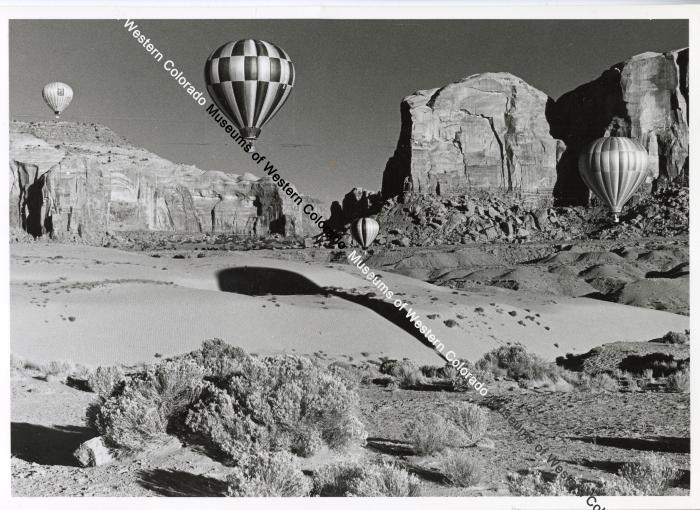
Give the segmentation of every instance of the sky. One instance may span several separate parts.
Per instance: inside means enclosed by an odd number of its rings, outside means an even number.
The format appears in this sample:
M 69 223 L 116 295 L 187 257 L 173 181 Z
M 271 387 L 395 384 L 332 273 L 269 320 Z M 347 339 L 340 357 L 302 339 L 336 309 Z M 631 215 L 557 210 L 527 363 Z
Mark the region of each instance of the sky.
M 475 73 L 505 71 L 516 75 L 553 98 L 599 76 L 607 67 L 644 51 L 663 51 L 688 46 L 688 23 L 684 20 L 134 20 L 165 57 L 158 64 L 124 27 L 124 20 L 10 20 L 10 120 L 52 120 L 53 114 L 41 99 L 41 89 L 49 80 L 70 83 L 76 94 L 62 120 L 103 123 L 132 142 L 174 162 L 195 165 L 203 169 L 262 175 L 263 168 L 256 165 L 162 67 L 169 58 L 207 98 L 203 75 L 204 64 L 211 51 L 227 41 L 248 38 L 264 39 L 283 47 L 294 62 L 297 80 L 289 99 L 274 119 L 266 125 L 256 146 L 300 192 L 329 202 L 340 198 L 355 186 L 378 191 L 386 162 L 393 153 L 400 130 L 400 101 L 416 90 L 440 87 Z

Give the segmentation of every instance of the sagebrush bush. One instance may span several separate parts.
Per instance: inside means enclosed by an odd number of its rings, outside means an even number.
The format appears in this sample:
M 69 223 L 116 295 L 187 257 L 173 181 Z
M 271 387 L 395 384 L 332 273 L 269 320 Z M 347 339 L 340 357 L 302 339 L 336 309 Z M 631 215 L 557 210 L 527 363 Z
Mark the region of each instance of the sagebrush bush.
M 126 379 L 124 372 L 120 367 L 112 366 L 100 366 L 88 375 L 88 387 L 99 396 L 105 398 L 110 396 L 115 388 Z
M 684 345 L 689 343 L 690 339 L 689 332 L 678 332 L 670 331 L 657 340 L 661 343 L 672 344 L 677 344 Z
M 394 377 L 400 388 L 410 388 L 423 383 L 423 375 L 417 365 L 413 362 L 409 360 L 403 360 L 399 361 L 395 360 L 385 360 L 380 367 L 380 373 Z
M 478 370 L 490 372 L 495 376 L 505 376 L 517 381 L 524 379 L 529 380 L 541 379 L 545 377 L 555 380 L 560 377 L 558 368 L 551 363 L 549 363 L 532 353 L 528 353 L 522 345 L 518 344 L 502 346 L 487 353 L 476 363 L 475 368 Z
M 483 473 L 483 468 L 481 464 L 478 460 L 471 457 L 462 451 L 454 450 L 449 450 L 440 458 L 440 469 L 447 479 L 451 484 L 460 487 L 468 487 L 476 485 L 481 481 Z
M 306 477 L 299 467 L 296 458 L 288 452 L 269 452 L 264 451 L 254 454 L 245 454 L 238 458 L 238 463 L 227 477 L 228 495 L 232 496 L 255 497 L 301 497 L 306 496 L 310 493 L 312 486 L 311 480 Z
M 688 393 L 690 390 L 690 373 L 688 369 L 684 369 L 676 372 L 669 376 L 668 381 L 669 388 L 673 391 L 677 392 Z
M 61 361 L 52 361 L 42 367 L 42 370 L 44 373 L 45 378 L 65 379 L 68 375 L 72 373 L 75 367 L 75 364 L 69 361 L 59 360 Z
M 453 445 L 461 443 L 465 440 L 460 429 L 452 421 L 447 419 L 440 414 L 429 412 L 418 417 L 409 423 L 406 433 L 406 438 L 412 445 L 413 449 L 417 455 L 429 455 L 443 451 Z
M 129 451 L 139 451 L 156 442 L 164 440 L 170 427 L 179 427 L 186 407 L 198 397 L 202 382 L 203 372 L 200 366 L 190 359 L 170 360 L 147 368 L 142 372 L 130 377 L 115 391 L 109 397 L 100 397 L 97 403 L 88 408 L 87 419 L 89 424 L 97 430 L 109 446 Z
M 187 356 L 195 361 L 203 368 L 205 376 L 216 381 L 224 381 L 241 369 L 241 363 L 250 357 L 242 348 L 230 345 L 218 338 L 204 340 L 201 349 L 194 351 Z
M 590 390 L 595 392 L 599 391 L 616 392 L 619 390 L 619 385 L 618 381 L 606 373 L 598 373 L 590 378 L 589 387 Z
M 677 479 L 679 472 L 674 466 L 671 460 L 653 452 L 648 452 L 644 454 L 639 462 L 625 463 L 619 471 L 619 475 L 633 487 L 634 494 L 629 495 L 659 496 L 663 495 L 672 483 Z
M 420 483 L 416 476 L 410 474 L 405 470 L 391 463 L 370 463 L 357 460 L 346 460 L 323 466 L 315 472 L 313 482 L 313 493 L 320 496 L 335 497 L 351 496 L 362 497 L 412 497 L 420 495 Z
M 324 444 L 333 449 L 339 450 L 363 442 L 366 437 L 365 429 L 359 418 L 359 400 L 357 393 L 348 388 L 340 378 L 319 364 L 305 357 L 293 356 L 258 358 L 248 356 L 240 360 L 237 370 L 224 381 L 208 387 L 200 401 L 190 409 L 186 422 L 189 429 L 202 439 L 204 443 L 225 456 L 236 456 L 237 452 L 267 444 L 270 448 L 287 450 L 302 456 L 312 455 Z
M 509 473 L 507 479 L 509 490 L 513 495 L 520 496 L 588 496 L 592 494 L 601 495 L 619 495 L 608 488 L 608 481 L 594 482 L 586 482 L 576 479 L 568 477 L 565 479 L 557 475 L 552 481 L 545 481 L 542 476 L 542 472 L 537 470 L 533 473 L 523 474 Z
M 487 430 L 488 424 L 488 413 L 480 407 L 474 404 L 467 402 L 458 402 L 447 407 L 446 418 L 452 422 L 460 431 L 461 433 L 458 439 L 462 439 L 462 445 L 467 446 L 474 444 L 484 436 Z

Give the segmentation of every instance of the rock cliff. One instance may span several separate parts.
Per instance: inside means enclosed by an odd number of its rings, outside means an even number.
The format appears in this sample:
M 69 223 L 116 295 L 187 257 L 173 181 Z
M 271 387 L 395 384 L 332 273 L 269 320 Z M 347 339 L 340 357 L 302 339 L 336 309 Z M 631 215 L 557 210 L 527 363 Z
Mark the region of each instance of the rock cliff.
M 406 191 L 447 195 L 466 191 L 473 188 L 530 193 L 542 193 L 550 195 L 555 184 L 558 147 L 557 141 L 551 135 L 545 113 L 549 100 L 548 96 L 510 73 L 485 73 L 470 76 L 441 88 L 419 91 L 405 98 L 401 105 L 401 131 L 397 147 L 384 172 L 382 194 L 387 198 Z
M 564 141 L 567 146 L 559 162 L 555 196 L 563 203 L 585 202 L 589 193 L 577 174 L 577 154 L 590 141 L 606 135 L 628 136 L 639 140 L 648 150 L 650 157 L 650 179 L 674 179 L 679 176 L 688 176 L 688 109 L 689 99 L 688 64 L 689 52 L 687 48 L 663 53 L 648 52 L 637 55 L 606 70 L 600 77 L 561 96 L 548 111 L 553 136 Z
M 193 166 L 175 164 L 128 142 L 104 126 L 62 122 L 25 123 L 13 122 L 10 129 L 10 219 L 12 227 L 20 227 L 34 235 L 97 234 L 105 231 L 138 230 L 187 232 L 223 232 L 252 235 L 280 234 L 300 236 L 303 232 L 301 208 L 287 197 L 270 178 L 258 178 L 251 174 L 239 175 L 216 171 L 205 171 Z

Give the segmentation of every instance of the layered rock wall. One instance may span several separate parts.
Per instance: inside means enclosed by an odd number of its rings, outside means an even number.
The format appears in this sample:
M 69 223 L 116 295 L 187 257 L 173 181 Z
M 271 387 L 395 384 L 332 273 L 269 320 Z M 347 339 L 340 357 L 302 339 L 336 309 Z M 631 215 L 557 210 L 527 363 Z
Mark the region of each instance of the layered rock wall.
M 104 231 L 133 230 L 192 232 L 224 232 L 249 235 L 266 235 L 272 233 L 299 235 L 303 233 L 301 208 L 289 199 L 270 178 L 260 179 L 250 174 L 240 176 L 217 171 L 204 171 L 194 166 L 178 165 L 130 144 L 102 126 L 97 126 L 94 132 L 86 125 L 62 122 L 34 124 L 13 123 L 10 138 L 10 210 L 11 226 L 22 228 L 35 236 L 50 233 L 54 235 L 99 233 Z

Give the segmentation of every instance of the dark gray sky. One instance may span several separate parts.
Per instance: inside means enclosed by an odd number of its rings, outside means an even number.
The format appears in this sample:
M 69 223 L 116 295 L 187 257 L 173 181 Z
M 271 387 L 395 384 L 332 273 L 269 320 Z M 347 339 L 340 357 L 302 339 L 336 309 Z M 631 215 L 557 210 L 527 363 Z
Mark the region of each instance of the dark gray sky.
M 609 66 L 643 51 L 661 51 L 688 46 L 688 22 L 683 20 L 595 20 L 464 20 L 454 21 L 410 20 L 383 21 L 363 20 L 136 20 L 141 29 L 164 55 L 204 92 L 203 65 L 209 53 L 224 42 L 244 38 L 266 39 L 285 48 L 296 65 L 297 79 L 289 101 L 264 130 L 256 148 L 280 168 L 280 174 L 291 181 L 301 192 L 327 200 L 338 199 L 355 185 L 379 190 L 383 168 L 397 142 L 400 124 L 399 105 L 402 98 L 416 90 L 439 87 L 474 73 L 507 70 L 556 99 L 563 93 L 600 75 Z M 10 22 L 10 119 L 47 120 L 53 117 L 39 95 L 45 82 L 64 81 L 75 89 L 74 101 L 62 117 L 66 120 L 103 123 L 137 144 L 173 161 L 237 173 L 263 174 L 208 115 L 129 34 L 122 21 L 84 20 L 15 20 Z

